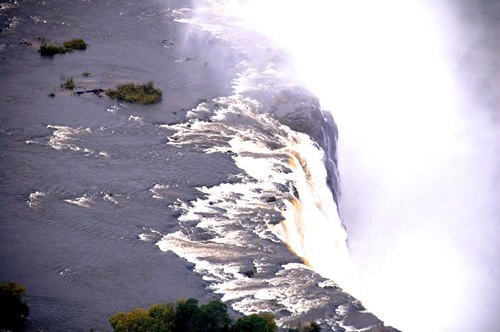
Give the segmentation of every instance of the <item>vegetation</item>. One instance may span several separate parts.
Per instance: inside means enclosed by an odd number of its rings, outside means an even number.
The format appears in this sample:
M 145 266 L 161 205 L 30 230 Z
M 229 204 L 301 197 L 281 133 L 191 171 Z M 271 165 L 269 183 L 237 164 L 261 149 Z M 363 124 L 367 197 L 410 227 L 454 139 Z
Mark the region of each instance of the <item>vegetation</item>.
M 76 84 L 74 82 L 73 77 L 70 77 L 66 79 L 65 80 L 61 85 L 61 88 L 68 89 L 68 90 L 72 90 L 76 88 Z
M 22 323 L 29 313 L 29 309 L 26 303 L 22 302 L 22 296 L 26 293 L 26 288 L 22 285 L 12 282 L 8 282 L 0 284 L 0 330 L 19 330 Z
M 88 45 L 83 39 L 76 38 L 65 42 L 63 44 L 66 49 L 83 50 L 85 50 L 86 49 Z
M 264 332 L 270 332 L 277 331 L 277 326 L 274 320 L 274 316 L 272 314 L 264 313 L 260 313 L 258 314 L 254 314 L 247 316 L 241 318 L 237 320 L 233 327 L 233 331 L 242 332 L 257 332 L 255 331 Z
M 45 41 L 43 41 L 40 47 L 39 51 L 42 56 L 52 56 L 59 53 L 59 54 L 63 54 L 67 52 L 66 48 L 58 44 L 49 43 Z
M 114 315 L 109 320 L 111 325 L 116 332 L 187 332 L 274 332 L 278 330 L 274 320 L 274 315 L 262 313 L 243 317 L 234 322 L 227 312 L 227 306 L 222 302 L 218 300 L 211 301 L 207 304 L 199 306 L 196 299 L 191 298 L 177 302 L 175 305 L 171 303 L 161 305 L 157 304 L 152 306 L 148 309 L 138 308 L 128 312 L 122 312 Z
M 142 84 L 127 83 L 117 86 L 116 90 L 109 89 L 106 93 L 110 98 L 124 101 L 132 103 L 143 104 L 152 104 L 160 102 L 162 98 L 162 93 L 159 89 L 155 88 L 152 81 Z
M 69 52 L 73 50 L 85 50 L 88 45 L 83 39 L 72 39 L 63 43 L 63 46 L 56 43 L 51 43 L 48 39 L 44 38 L 40 38 L 41 44 L 39 51 L 42 56 L 52 56 L 56 54 L 63 54 Z

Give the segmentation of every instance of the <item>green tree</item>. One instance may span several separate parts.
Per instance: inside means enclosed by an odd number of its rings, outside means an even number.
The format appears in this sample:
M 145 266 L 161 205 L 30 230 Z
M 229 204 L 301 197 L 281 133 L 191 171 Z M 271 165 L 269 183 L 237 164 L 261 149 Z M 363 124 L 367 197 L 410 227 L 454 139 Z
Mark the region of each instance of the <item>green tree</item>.
M 182 300 L 177 303 L 175 315 L 173 322 L 173 332 L 199 331 L 197 330 L 199 323 L 200 309 L 198 306 L 198 300 L 191 298 L 187 300 Z
M 154 319 L 150 317 L 148 313 L 145 309 L 141 308 L 137 308 L 127 313 L 121 312 L 116 314 L 111 317 L 109 321 L 115 332 L 127 332 L 131 331 L 138 332 L 147 332 L 151 331 L 154 324 Z
M 200 332 L 218 332 L 229 331 L 229 327 L 232 321 L 230 317 L 227 312 L 227 308 L 226 304 L 219 300 L 213 300 L 207 304 L 200 306 L 199 321 Z
M 274 315 L 267 313 L 260 313 L 258 314 L 254 314 L 247 316 L 238 319 L 233 328 L 233 332 L 273 332 L 277 331 L 277 326 L 274 320 Z
M 153 325 L 151 328 L 152 331 L 164 332 L 168 332 L 172 331 L 173 325 L 173 320 L 175 316 L 175 309 L 174 305 L 169 303 L 170 304 L 162 304 L 164 305 L 156 304 L 151 306 L 148 310 L 148 314 L 154 321 Z
M 22 302 L 22 296 L 25 294 L 26 290 L 25 286 L 12 282 L 8 282 L 0 284 L 0 329 L 16 330 L 20 329 L 23 321 L 29 314 L 29 309 L 26 303 Z

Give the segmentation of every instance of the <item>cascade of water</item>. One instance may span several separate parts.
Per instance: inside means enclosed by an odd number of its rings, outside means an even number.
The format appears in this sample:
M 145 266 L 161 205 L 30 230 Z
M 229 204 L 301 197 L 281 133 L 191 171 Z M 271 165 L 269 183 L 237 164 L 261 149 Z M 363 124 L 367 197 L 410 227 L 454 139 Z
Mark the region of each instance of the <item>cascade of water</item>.
M 413 0 L 353 1 L 255 1 L 229 1 L 230 12 L 244 21 L 246 26 L 270 36 L 276 44 L 288 50 L 297 75 L 308 88 L 319 97 L 323 107 L 331 109 L 339 128 L 339 166 L 342 185 L 341 212 L 347 226 L 351 253 L 364 286 L 353 292 L 372 310 L 383 318 L 406 331 L 437 330 L 469 331 L 483 325 L 486 331 L 491 325 L 488 310 L 478 311 L 482 304 L 495 307 L 495 295 L 482 297 L 477 294 L 498 294 L 498 270 L 493 263 L 498 256 L 496 246 L 498 207 L 496 190 L 499 145 L 498 130 L 478 107 L 466 103 L 460 98 L 459 86 L 453 73 L 450 57 L 443 48 L 446 36 L 437 23 L 435 13 L 422 1 Z M 425 319 L 414 313 L 421 312 L 425 307 Z M 296 243 L 298 238 L 289 236 L 289 241 Z

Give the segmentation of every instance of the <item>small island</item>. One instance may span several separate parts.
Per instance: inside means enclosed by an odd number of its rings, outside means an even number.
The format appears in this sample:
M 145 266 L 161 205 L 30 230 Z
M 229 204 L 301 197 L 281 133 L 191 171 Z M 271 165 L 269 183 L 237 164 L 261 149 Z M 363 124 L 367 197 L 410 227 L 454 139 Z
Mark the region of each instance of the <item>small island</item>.
M 39 51 L 42 56 L 52 56 L 56 54 L 64 54 L 70 52 L 74 50 L 85 50 L 88 45 L 83 39 L 77 38 L 72 39 L 65 42 L 61 46 L 60 44 L 51 42 L 45 38 L 41 38 L 41 45 Z
M 72 90 L 76 88 L 76 84 L 74 82 L 73 77 L 68 77 L 70 78 L 65 79 L 63 83 L 60 86 L 60 87 L 65 89 Z
M 40 47 L 39 51 L 42 56 L 52 56 L 56 54 L 63 54 L 67 52 L 66 48 L 56 43 L 42 42 L 42 44 Z
M 72 39 L 63 43 L 63 46 L 67 49 L 81 50 L 85 50 L 86 49 L 88 45 L 83 39 L 75 38 L 76 39 Z
M 162 91 L 155 87 L 152 81 L 142 84 L 127 83 L 118 85 L 116 89 L 110 89 L 105 92 L 110 98 L 138 104 L 152 104 L 160 102 L 162 99 Z

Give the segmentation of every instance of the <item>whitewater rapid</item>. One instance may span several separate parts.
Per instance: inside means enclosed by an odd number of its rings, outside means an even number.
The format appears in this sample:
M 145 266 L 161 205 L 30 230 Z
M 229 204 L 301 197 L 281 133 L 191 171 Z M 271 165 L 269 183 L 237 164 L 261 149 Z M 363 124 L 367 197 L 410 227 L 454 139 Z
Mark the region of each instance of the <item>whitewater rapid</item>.
M 247 314 L 265 311 L 276 313 L 286 309 L 291 315 L 278 315 L 280 324 L 284 325 L 306 316 L 312 311 L 334 309 L 331 304 L 338 297 L 339 285 L 348 281 L 349 261 L 345 231 L 338 216 L 332 193 L 326 184 L 325 153 L 308 135 L 293 131 L 262 111 L 262 105 L 254 99 L 237 95 L 229 97 L 222 97 L 199 105 L 188 113 L 190 119 L 184 123 L 163 126 L 173 132 L 168 143 L 181 148 L 204 149 L 206 153 L 217 153 L 229 156 L 243 172 L 230 182 L 211 187 L 197 188 L 203 196 L 193 201 L 176 203 L 171 207 L 179 212 L 180 231 L 165 235 L 157 244 L 162 251 L 170 250 L 194 264 L 195 271 L 201 274 L 213 291 L 222 295 L 222 300 L 230 302 L 233 309 Z M 325 321 L 329 317 L 336 327 L 346 317 L 333 312 L 316 319 Z M 351 297 L 346 306 L 361 305 Z M 328 285 L 320 275 L 336 282 Z
M 169 207 L 178 213 L 179 228 L 177 232 L 165 234 L 156 229 L 145 229 L 140 236 L 145 242 L 160 236 L 157 246 L 164 251 L 171 251 L 193 264 L 194 271 L 200 274 L 207 283 L 209 289 L 220 295 L 233 309 L 242 313 L 273 312 L 280 326 L 287 327 L 299 321 L 316 320 L 324 330 L 341 331 L 360 331 L 384 324 L 364 308 L 359 301 L 345 291 L 353 287 L 355 279 L 347 245 L 347 234 L 338 213 L 339 183 L 336 157 L 337 131 L 331 116 L 320 109 L 316 98 L 305 90 L 297 86 L 287 70 L 286 60 L 279 49 L 271 49 L 261 35 L 241 27 L 238 20 L 223 21 L 225 13 L 217 2 L 210 2 L 191 13 L 184 11 L 178 22 L 196 26 L 210 33 L 221 42 L 229 43 L 241 59 L 236 65 L 231 95 L 202 101 L 186 113 L 186 122 L 158 125 L 168 133 L 168 144 L 184 151 L 194 150 L 218 155 L 235 163 L 242 173 L 231 176 L 227 181 L 211 187 L 197 187 L 199 197 L 188 201 L 179 200 Z M 159 185 L 151 190 L 154 199 L 162 200 L 163 187 Z

